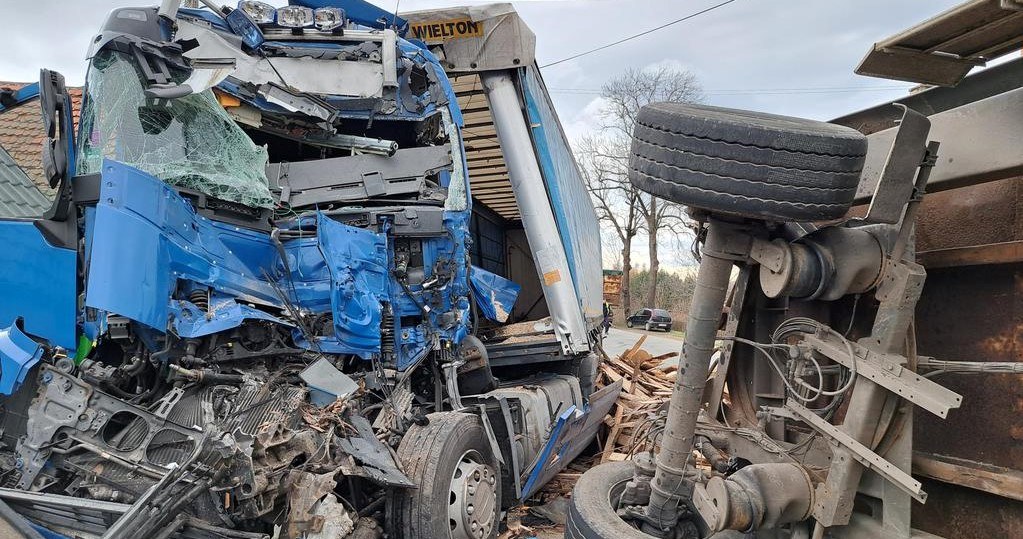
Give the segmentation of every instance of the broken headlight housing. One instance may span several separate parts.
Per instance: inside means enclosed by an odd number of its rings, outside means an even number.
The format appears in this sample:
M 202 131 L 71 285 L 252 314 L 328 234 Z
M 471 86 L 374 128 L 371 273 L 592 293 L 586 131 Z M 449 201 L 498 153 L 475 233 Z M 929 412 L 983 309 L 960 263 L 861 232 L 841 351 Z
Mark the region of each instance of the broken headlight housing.
M 272 25 L 287 28 L 298 29 L 314 27 L 318 30 L 328 32 L 344 26 L 346 21 L 344 10 L 336 7 L 325 7 L 314 9 L 301 6 L 287 6 L 278 8 L 263 2 L 251 0 L 243 0 L 238 3 L 238 9 L 246 13 L 253 21 L 262 26 Z

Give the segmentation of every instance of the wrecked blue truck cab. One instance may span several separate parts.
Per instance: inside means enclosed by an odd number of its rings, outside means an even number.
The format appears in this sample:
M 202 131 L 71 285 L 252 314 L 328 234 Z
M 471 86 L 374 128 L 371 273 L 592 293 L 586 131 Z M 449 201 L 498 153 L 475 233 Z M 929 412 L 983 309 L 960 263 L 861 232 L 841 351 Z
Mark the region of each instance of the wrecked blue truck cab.
M 504 510 L 531 495 L 588 445 L 621 385 L 594 391 L 601 283 L 596 217 L 532 57 L 532 34 L 507 4 L 395 16 L 359 1 L 295 1 L 281 8 L 247 0 L 232 8 L 186 9 L 169 0 L 159 8 L 117 8 L 93 43 L 80 115 L 76 119 L 61 76 L 44 70 L 38 90 L 48 135 L 43 167 L 57 194 L 51 209 L 40 218 L 0 220 L 0 237 L 9 252 L 0 282 L 0 395 L 5 411 L 0 449 L 1 498 L 27 526 L 57 533 L 111 537 L 326 537 L 495 538 Z M 423 24 L 443 24 L 468 35 L 425 35 Z

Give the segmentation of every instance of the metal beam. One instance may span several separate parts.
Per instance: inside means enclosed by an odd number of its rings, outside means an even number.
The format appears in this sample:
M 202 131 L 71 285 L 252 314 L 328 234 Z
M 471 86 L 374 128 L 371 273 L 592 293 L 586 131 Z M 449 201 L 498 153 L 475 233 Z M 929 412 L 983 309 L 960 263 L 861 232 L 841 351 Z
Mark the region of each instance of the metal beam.
M 855 129 L 867 135 L 896 126 L 898 121 L 902 116 L 902 111 L 891 105 L 899 103 L 925 115 L 930 116 L 1019 88 L 1023 86 L 1023 57 L 985 69 L 967 77 L 954 88 L 936 87 L 904 96 L 889 102 L 884 103 L 831 120 L 831 122 Z
M 926 501 L 927 494 L 922 489 L 921 483 L 902 470 L 875 453 L 864 445 L 838 427 L 829 423 L 795 401 L 790 399 L 785 405 L 802 421 L 832 441 L 848 449 L 855 460 L 865 467 L 874 471 L 921 503 Z
M 1006 468 L 985 463 L 947 456 L 917 452 L 913 452 L 913 474 L 950 484 L 969 488 L 1011 499 L 1023 501 L 1023 471 Z
M 941 142 L 938 158 L 928 182 L 927 191 L 933 192 L 951 189 L 1023 175 L 1023 152 L 1020 145 L 1020 128 L 1023 124 L 1023 87 L 931 116 L 930 139 Z M 868 135 L 869 146 L 863 173 L 856 198 L 856 203 L 867 203 L 876 187 L 894 139 L 896 127 Z
M 917 253 L 917 262 L 929 269 L 953 267 L 1017 263 L 1023 262 L 1023 241 L 1011 241 L 999 243 L 925 251 Z

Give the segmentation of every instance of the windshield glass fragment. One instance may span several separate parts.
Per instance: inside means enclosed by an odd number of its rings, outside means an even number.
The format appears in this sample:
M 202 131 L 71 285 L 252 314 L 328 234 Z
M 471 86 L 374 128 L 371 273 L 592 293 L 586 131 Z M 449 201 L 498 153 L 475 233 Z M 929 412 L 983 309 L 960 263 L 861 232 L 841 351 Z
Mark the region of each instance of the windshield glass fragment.
M 126 54 L 104 50 L 93 59 L 88 74 L 88 95 L 82 112 L 78 170 L 84 174 L 99 173 L 103 157 L 116 160 L 146 171 L 171 185 L 201 192 L 210 196 L 254 207 L 272 208 L 273 202 L 265 173 L 267 150 L 256 145 L 229 117 L 210 90 L 176 99 L 157 102 L 145 96 L 143 80 L 134 64 Z

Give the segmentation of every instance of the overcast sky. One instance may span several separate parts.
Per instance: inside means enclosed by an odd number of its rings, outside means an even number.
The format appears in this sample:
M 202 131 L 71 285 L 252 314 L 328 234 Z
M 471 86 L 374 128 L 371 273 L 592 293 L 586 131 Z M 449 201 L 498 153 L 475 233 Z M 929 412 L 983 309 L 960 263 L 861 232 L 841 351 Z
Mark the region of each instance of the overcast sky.
M 599 105 L 599 89 L 606 80 L 628 69 L 667 64 L 690 70 L 698 77 L 710 104 L 766 111 L 826 120 L 904 95 L 911 84 L 858 76 L 852 71 L 873 43 L 960 3 L 956 0 L 736 0 L 726 6 L 617 46 L 542 70 L 564 126 L 574 138 L 593 128 Z M 83 83 L 86 47 L 112 7 L 159 4 L 158 0 L 4 0 L 4 16 L 0 18 L 0 81 L 37 81 L 39 67 L 61 71 L 72 85 Z M 514 3 L 537 36 L 537 60 L 542 65 L 621 39 L 715 5 L 722 0 L 534 0 Z M 400 0 L 401 11 L 480 3 L 463 0 Z M 373 3 L 392 11 L 395 2 L 377 0 Z M 270 1 L 281 6 L 286 0 Z
M 852 70 L 873 42 L 957 4 L 958 0 L 736 0 L 729 5 L 626 43 L 543 70 L 562 119 L 574 132 L 585 126 L 602 82 L 628 68 L 670 63 L 693 71 L 704 86 L 709 103 L 826 119 L 904 94 L 911 85 L 854 75 Z M 70 84 L 81 84 L 84 77 L 84 56 L 90 38 L 96 33 L 110 9 L 119 6 L 157 4 L 158 0 L 4 0 L 4 15 L 0 20 L 0 80 L 34 81 L 41 66 L 62 71 Z M 544 64 L 599 46 L 717 4 L 721 0 L 537 0 L 514 3 L 537 36 L 538 61 Z M 401 0 L 401 11 L 474 3 L 463 0 Z M 395 2 L 376 0 L 376 4 L 392 10 Z M 283 0 L 270 1 L 283 6 Z

